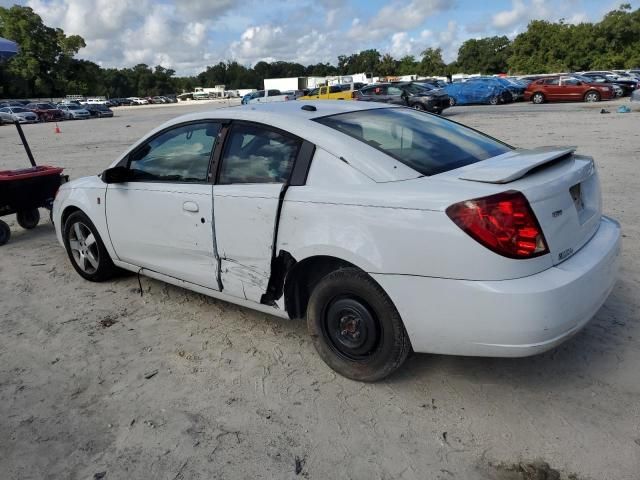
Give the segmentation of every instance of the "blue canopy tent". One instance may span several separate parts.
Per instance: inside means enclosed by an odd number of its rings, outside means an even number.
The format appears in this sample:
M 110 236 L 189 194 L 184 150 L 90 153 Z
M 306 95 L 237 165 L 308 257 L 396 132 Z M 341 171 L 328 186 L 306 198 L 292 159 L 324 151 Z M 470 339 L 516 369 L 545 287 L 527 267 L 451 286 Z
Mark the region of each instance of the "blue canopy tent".
M 0 62 L 5 61 L 19 53 L 19 48 L 18 44 L 10 40 L 5 39 L 0 36 Z

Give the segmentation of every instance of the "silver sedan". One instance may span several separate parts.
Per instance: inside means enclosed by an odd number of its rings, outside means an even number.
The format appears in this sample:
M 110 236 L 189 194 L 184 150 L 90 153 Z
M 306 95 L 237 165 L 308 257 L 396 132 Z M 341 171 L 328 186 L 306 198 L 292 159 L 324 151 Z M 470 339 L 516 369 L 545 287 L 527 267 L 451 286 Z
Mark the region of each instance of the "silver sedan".
M 4 107 L 0 109 L 0 123 L 12 123 L 17 120 L 20 123 L 37 123 L 38 119 L 37 115 L 32 111 L 22 107 Z

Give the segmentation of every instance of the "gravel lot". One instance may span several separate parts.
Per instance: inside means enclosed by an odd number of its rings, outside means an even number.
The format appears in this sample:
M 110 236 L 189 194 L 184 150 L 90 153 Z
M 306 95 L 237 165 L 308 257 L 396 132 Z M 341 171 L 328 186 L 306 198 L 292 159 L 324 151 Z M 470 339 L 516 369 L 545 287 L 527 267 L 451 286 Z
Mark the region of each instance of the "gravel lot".
M 593 105 L 580 104 L 455 107 L 445 115 L 519 146 L 577 145 L 580 153 L 594 155 L 600 170 L 606 213 L 622 222 L 624 233 L 623 267 L 616 287 L 603 308 L 585 330 L 564 345 L 544 355 L 522 359 L 485 359 L 415 354 L 398 374 L 379 384 L 360 384 L 335 375 L 316 355 L 303 322 L 280 320 L 142 277 L 144 296 L 139 296 L 136 276 L 126 276 L 101 285 L 83 281 L 73 270 L 47 218 L 35 231 L 22 231 L 11 216 L 12 241 L 0 249 L 0 474 L 3 479 L 94 479 L 151 479 L 173 480 L 207 478 L 415 479 L 540 478 L 517 473 L 518 462 L 546 461 L 566 478 L 628 480 L 640 478 L 640 201 L 640 112 L 616 114 L 620 101 Z M 63 166 L 72 178 L 98 173 L 131 143 L 156 125 L 181 113 L 228 106 L 224 103 L 117 108 L 115 118 L 60 123 L 61 134 L 54 134 L 54 123 L 24 126 L 38 163 Z M 14 128 L 0 127 L 0 169 L 29 165 Z M 601 116 L 602 106 L 613 113 Z

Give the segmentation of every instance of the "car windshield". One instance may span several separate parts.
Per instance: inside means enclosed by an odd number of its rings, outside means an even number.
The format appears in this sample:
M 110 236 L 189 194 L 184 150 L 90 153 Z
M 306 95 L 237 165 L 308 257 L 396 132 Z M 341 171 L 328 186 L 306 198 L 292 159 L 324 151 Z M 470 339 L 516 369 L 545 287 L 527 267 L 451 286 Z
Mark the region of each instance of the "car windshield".
M 406 84 L 408 85 L 403 85 L 403 88 L 412 94 L 418 94 L 416 95 L 423 94 L 428 93 L 428 92 L 433 89 L 431 88 L 426 84 Z
M 67 105 L 66 108 L 70 110 L 81 110 L 82 108 L 80 106 L 74 105 Z
M 30 113 L 30 111 L 24 108 L 20 107 L 11 107 L 11 111 L 14 113 Z
M 448 171 L 505 153 L 512 148 L 507 145 L 469 128 L 445 119 L 406 108 L 384 108 L 339 114 L 318 118 L 317 122 L 351 136 L 389 155 L 424 175 L 429 176 Z

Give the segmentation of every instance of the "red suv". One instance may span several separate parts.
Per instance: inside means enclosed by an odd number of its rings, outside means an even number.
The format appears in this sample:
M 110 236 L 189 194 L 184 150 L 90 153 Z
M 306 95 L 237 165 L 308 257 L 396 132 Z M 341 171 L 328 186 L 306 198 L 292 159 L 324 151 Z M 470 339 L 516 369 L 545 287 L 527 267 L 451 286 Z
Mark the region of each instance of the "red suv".
M 27 105 L 26 104 L 25 108 L 34 112 L 38 117 L 40 121 L 60 121 L 64 119 L 64 115 L 63 112 L 51 104 L 47 103 L 31 103 Z
M 528 85 L 524 93 L 525 102 L 530 100 L 534 103 L 539 104 L 546 102 L 561 101 L 575 101 L 596 102 L 602 100 L 608 100 L 615 97 L 613 85 L 591 82 L 580 77 L 572 76 L 551 76 L 535 80 Z

